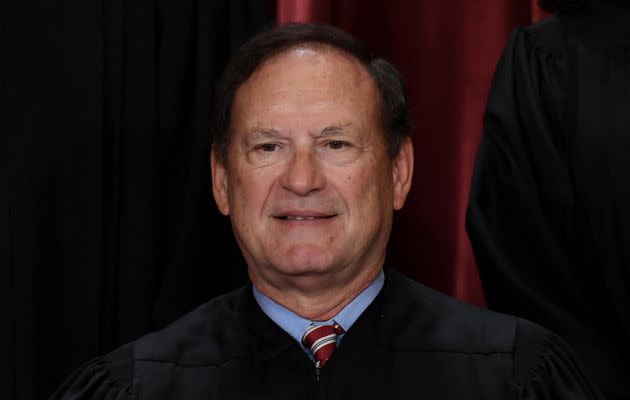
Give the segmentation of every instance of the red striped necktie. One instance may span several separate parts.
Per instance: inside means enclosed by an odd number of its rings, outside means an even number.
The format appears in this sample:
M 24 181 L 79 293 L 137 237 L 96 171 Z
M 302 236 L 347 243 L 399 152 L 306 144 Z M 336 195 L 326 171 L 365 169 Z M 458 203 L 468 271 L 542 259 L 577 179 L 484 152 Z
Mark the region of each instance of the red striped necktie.
M 317 368 L 322 368 L 326 363 L 335 349 L 337 335 L 345 332 L 343 328 L 338 324 L 332 325 L 322 325 L 318 326 L 312 325 L 308 328 L 302 338 L 302 343 L 311 350 L 315 360 Z

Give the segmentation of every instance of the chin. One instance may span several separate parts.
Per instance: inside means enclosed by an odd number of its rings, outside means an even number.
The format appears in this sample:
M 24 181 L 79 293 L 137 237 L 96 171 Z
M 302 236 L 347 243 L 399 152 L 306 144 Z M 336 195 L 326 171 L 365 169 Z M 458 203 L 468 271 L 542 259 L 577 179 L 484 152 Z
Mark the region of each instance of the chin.
M 334 261 L 332 256 L 329 251 L 311 246 L 300 246 L 297 248 L 293 248 L 286 252 L 280 252 L 284 255 L 279 257 L 273 263 L 278 271 L 291 275 L 319 274 L 328 272 L 334 269 Z

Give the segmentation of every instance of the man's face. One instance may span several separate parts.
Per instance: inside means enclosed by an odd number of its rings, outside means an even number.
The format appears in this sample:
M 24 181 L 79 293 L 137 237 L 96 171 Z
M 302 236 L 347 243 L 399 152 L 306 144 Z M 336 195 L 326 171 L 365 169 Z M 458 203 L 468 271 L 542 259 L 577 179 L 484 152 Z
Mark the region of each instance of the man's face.
M 299 47 L 277 55 L 262 65 L 236 92 L 231 115 L 231 138 L 226 166 L 219 164 L 214 153 L 212 163 L 214 196 L 221 212 L 230 216 L 235 236 L 242 250 L 253 281 L 278 282 L 284 279 L 332 274 L 354 276 L 365 268 L 379 269 L 384 261 L 386 245 L 390 233 L 393 210 L 402 207 L 409 188 L 412 164 L 411 143 L 406 140 L 396 161 L 389 158 L 379 118 L 379 95 L 372 79 L 364 68 L 348 55 L 326 48 Z

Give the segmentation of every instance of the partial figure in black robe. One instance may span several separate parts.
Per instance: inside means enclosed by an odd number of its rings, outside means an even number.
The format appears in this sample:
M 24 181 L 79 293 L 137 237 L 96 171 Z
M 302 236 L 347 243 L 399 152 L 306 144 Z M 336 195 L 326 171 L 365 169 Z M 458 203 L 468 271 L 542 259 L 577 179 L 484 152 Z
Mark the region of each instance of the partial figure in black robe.
M 531 322 L 467 305 L 408 279 L 392 270 L 386 270 L 385 284 L 381 292 L 345 335 L 342 342 L 318 376 L 314 364 L 295 340 L 266 316 L 255 301 L 250 286 L 212 300 L 160 332 L 146 336 L 86 365 L 74 373 L 50 399 L 136 399 L 304 399 L 317 398 L 344 399 L 481 399 L 485 400 L 528 399 L 582 400 L 602 398 L 583 375 L 563 340 Z
M 630 35 L 630 1 L 591 0 L 578 7 L 579 1 L 570 2 L 577 10 L 557 14 L 525 29 L 517 29 L 512 36 L 496 71 L 485 114 L 485 130 L 477 157 L 470 196 L 467 226 L 490 308 L 529 319 L 557 333 L 569 343 L 610 399 L 630 398 L 630 363 L 630 212 Z

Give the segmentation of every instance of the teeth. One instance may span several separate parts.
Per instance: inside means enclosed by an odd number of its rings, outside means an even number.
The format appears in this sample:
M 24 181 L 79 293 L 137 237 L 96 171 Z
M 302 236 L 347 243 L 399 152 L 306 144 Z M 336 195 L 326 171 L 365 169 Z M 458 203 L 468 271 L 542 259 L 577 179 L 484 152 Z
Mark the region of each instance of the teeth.
M 286 219 L 289 220 L 313 220 L 317 217 L 308 216 L 304 217 L 298 216 L 287 216 Z

